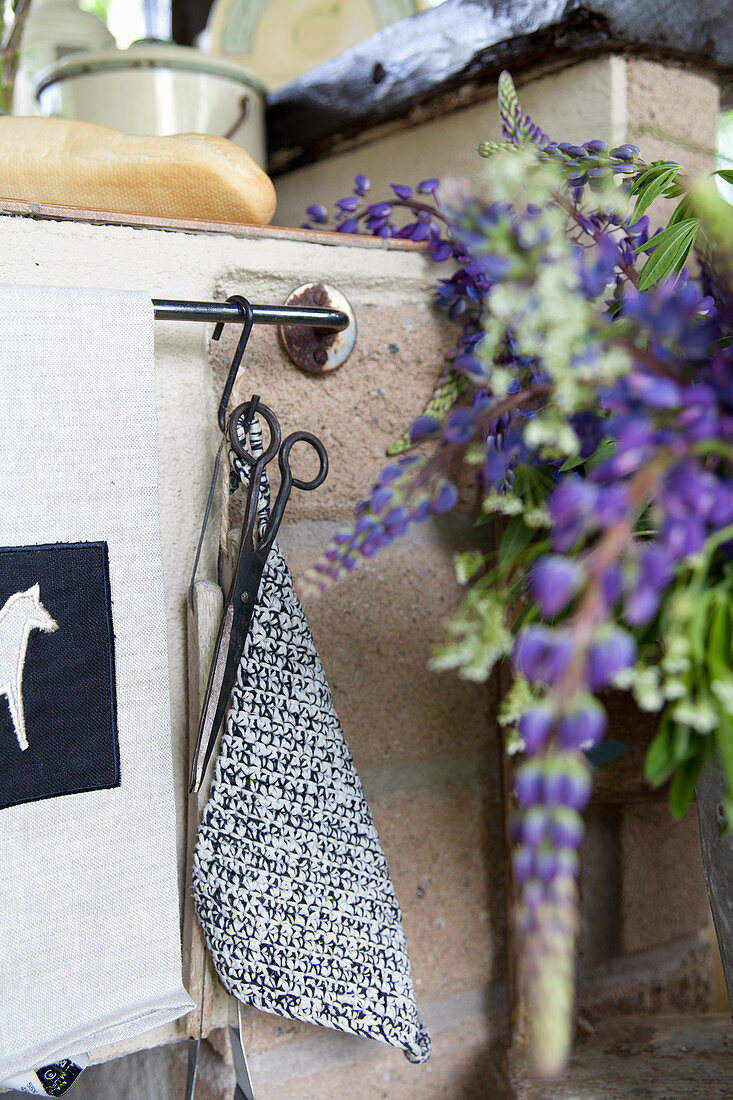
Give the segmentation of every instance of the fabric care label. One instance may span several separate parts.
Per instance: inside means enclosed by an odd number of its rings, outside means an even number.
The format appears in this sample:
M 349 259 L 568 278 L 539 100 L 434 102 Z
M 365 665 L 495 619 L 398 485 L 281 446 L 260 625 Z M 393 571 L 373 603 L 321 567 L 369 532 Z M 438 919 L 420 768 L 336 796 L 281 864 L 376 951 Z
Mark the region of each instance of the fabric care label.
M 0 1089 L 13 1089 L 22 1093 L 45 1096 L 61 1096 L 68 1091 L 89 1063 L 88 1057 L 84 1055 L 75 1055 L 73 1059 L 66 1059 L 44 1066 L 37 1070 L 18 1075 L 9 1080 L 0 1083 Z
M 0 808 L 67 794 L 117 787 L 120 783 L 116 707 L 114 645 L 107 545 L 103 542 L 0 548 Z

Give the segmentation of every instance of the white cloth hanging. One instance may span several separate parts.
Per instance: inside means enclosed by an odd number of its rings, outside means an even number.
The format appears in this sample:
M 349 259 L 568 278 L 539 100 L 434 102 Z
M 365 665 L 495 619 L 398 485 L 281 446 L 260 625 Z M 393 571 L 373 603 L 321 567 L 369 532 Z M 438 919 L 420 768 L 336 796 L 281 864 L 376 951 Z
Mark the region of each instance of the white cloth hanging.
M 166 634 L 158 505 L 158 455 L 151 300 L 139 293 L 0 285 L 0 929 L 0 1080 L 56 1059 L 126 1039 L 177 1018 L 194 1007 L 182 985 Z

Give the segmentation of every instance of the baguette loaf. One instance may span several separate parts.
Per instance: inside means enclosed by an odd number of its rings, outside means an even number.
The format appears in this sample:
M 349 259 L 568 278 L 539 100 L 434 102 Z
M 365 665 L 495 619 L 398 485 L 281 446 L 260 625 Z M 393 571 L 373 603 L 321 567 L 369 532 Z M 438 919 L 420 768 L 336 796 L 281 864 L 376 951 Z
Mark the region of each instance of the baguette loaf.
M 272 181 L 242 148 L 223 138 L 204 134 L 187 134 L 170 136 L 135 136 L 93 123 L 53 118 L 0 116 L 0 197 L 12 199 L 158 217 L 267 225 L 275 212 L 276 198 Z

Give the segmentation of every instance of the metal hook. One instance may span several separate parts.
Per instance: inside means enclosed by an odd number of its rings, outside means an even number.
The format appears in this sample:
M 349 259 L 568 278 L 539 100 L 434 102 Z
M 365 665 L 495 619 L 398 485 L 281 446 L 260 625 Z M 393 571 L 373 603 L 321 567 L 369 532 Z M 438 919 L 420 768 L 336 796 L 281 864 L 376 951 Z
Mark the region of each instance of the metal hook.
M 240 295 L 233 295 L 225 300 L 229 303 L 237 304 L 242 312 L 243 328 L 231 364 L 218 409 L 217 417 L 220 430 L 224 434 L 226 427 L 226 411 L 248 340 L 252 330 L 254 320 L 253 307 L 247 299 Z M 218 322 L 212 335 L 213 340 L 219 340 L 223 330 L 224 322 Z

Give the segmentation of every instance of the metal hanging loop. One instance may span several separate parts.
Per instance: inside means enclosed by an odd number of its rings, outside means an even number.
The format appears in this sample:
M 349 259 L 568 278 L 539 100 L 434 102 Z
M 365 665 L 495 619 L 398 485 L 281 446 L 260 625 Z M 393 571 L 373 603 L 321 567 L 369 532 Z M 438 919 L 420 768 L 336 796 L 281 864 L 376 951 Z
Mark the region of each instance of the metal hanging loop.
M 232 295 L 225 301 L 236 305 L 240 308 L 243 326 L 222 394 L 217 413 L 218 423 L 221 432 L 224 433 L 226 428 L 226 412 L 239 369 L 252 329 L 254 321 L 253 307 L 247 299 L 240 295 Z M 219 340 L 223 330 L 224 322 L 218 322 L 212 335 L 213 340 Z

